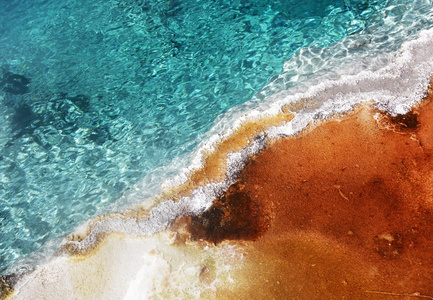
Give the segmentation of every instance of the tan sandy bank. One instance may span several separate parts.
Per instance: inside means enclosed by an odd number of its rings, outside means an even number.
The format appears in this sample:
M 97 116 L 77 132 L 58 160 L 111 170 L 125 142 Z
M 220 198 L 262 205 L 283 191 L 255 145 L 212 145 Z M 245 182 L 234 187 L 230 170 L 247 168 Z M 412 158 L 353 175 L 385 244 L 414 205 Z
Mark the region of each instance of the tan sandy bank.
M 149 237 L 135 238 L 112 234 L 91 254 L 84 257 L 60 255 L 18 279 L 8 276 L 2 286 L 2 294 L 12 299 L 411 299 L 433 299 L 433 100 L 428 98 L 421 106 L 404 115 L 390 117 L 364 104 L 345 116 L 310 126 L 296 136 L 274 140 L 261 152 L 250 159 L 237 180 L 207 211 L 199 216 L 185 216 L 177 220 L 169 229 Z

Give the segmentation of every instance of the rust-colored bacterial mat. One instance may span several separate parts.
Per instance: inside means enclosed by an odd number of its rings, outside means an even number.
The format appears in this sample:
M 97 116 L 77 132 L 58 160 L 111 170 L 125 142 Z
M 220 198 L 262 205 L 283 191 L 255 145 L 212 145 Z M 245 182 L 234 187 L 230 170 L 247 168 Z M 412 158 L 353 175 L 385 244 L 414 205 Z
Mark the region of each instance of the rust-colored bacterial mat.
M 366 105 L 360 107 L 346 117 L 328 121 L 297 136 L 278 140 L 248 162 L 240 177 L 210 209 L 200 216 L 191 218 L 189 227 L 193 240 L 204 240 L 217 244 L 224 240 L 240 240 L 245 250 L 243 265 L 236 273 L 237 288 L 218 290 L 218 298 L 247 299 L 409 299 L 416 298 L 433 299 L 433 107 L 430 101 L 405 115 L 390 117 Z

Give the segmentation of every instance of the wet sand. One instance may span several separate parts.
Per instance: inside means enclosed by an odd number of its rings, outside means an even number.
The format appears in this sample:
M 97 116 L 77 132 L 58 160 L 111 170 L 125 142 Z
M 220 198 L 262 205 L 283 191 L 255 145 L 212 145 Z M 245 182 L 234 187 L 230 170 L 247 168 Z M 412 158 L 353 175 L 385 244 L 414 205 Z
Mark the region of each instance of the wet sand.
M 429 96 L 420 107 L 403 116 L 390 117 L 365 104 L 346 116 L 327 121 L 317 126 L 313 125 L 297 136 L 279 139 L 249 161 L 236 183 L 206 212 L 198 217 L 188 218 L 189 228 L 194 241 L 204 240 L 216 244 L 229 240 L 238 240 L 244 249 L 243 267 L 232 274 L 237 284 L 235 289 L 219 288 L 215 296 L 224 299 L 433 299 L 433 97 Z

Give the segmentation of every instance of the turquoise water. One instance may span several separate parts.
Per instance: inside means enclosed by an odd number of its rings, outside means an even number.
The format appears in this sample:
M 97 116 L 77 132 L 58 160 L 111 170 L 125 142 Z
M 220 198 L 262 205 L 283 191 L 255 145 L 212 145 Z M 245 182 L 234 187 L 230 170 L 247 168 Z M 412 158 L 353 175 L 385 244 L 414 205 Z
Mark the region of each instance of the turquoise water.
M 407 7 L 429 5 L 429 1 L 412 1 L 398 5 L 391 1 L 211 1 L 173 0 L 169 1 L 45 0 L 1 0 L 0 5 L 0 170 L 0 274 L 14 263 L 58 240 L 78 225 L 96 214 L 116 209 L 121 205 L 118 199 L 140 181 L 148 179 L 149 197 L 157 184 L 165 179 L 156 170 L 168 166 L 174 158 L 190 153 L 204 137 L 216 118 L 233 107 L 252 100 L 257 102 L 293 84 L 287 62 L 304 48 L 331 49 L 335 43 L 348 36 L 357 36 L 381 30 L 389 19 L 403 14 Z M 306 76 L 315 73 L 307 68 Z

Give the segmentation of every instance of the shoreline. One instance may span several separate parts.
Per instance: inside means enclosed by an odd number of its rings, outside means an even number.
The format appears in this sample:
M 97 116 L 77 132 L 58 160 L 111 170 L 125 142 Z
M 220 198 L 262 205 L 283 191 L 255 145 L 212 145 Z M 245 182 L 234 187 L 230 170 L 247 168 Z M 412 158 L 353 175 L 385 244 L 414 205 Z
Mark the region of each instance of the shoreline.
M 432 96 L 420 103 L 428 88 L 432 61 L 428 50 L 433 47 L 430 37 L 433 31 L 426 30 L 415 40 L 403 44 L 395 61 L 377 72 L 364 71 L 356 75 L 344 75 L 336 81 L 326 81 L 310 87 L 305 93 L 278 97 L 258 108 L 241 115 L 225 133 L 212 135 L 198 150 L 190 166 L 185 167 L 181 174 L 163 186 L 163 193 L 149 203 L 138 204 L 125 212 L 96 217 L 81 225 L 62 243 L 55 256 L 26 273 L 1 277 L 0 298 L 13 294 L 11 299 L 45 299 L 52 294 L 66 294 L 71 299 L 80 298 L 93 299 L 137 296 L 142 294 L 168 297 L 172 292 L 181 293 L 180 298 L 231 298 L 236 294 L 250 296 L 252 286 L 271 282 L 282 283 L 274 278 L 276 274 L 294 286 L 297 279 L 289 274 L 308 251 L 310 257 L 330 258 L 322 274 L 341 274 L 335 263 L 349 258 L 357 264 L 346 263 L 356 269 L 372 263 L 360 254 L 367 253 L 367 258 L 378 255 L 393 262 L 408 255 L 406 235 L 393 228 L 380 209 L 393 210 L 386 198 L 395 198 L 398 203 L 393 222 L 400 223 L 398 216 L 406 218 L 406 225 L 410 224 L 411 213 L 426 223 L 431 209 L 420 204 L 429 192 L 420 180 L 425 176 L 429 183 L 428 170 L 421 170 L 422 163 L 403 165 L 399 162 L 388 163 L 399 184 L 380 172 L 368 182 L 370 172 L 386 171 L 379 163 L 383 158 L 397 158 L 390 147 L 418 155 L 410 161 L 428 160 L 432 147 L 427 134 L 433 120 L 421 121 L 430 112 Z M 381 232 L 373 226 L 375 218 L 365 228 L 376 229 L 373 238 L 362 231 L 362 227 L 346 228 L 350 222 L 365 221 L 356 213 L 376 216 L 385 230 Z M 301 256 L 293 260 L 289 269 L 278 271 L 277 261 L 283 262 L 281 241 L 290 241 L 294 244 L 290 251 Z M 356 181 L 370 187 L 372 198 L 361 201 L 363 192 L 356 192 Z M 281 291 L 294 296 L 293 291 L 270 285 L 263 288 L 263 296 Z M 340 280 L 346 287 L 334 291 L 343 293 L 356 282 L 355 273 L 347 274 L 350 280 Z M 358 210 L 347 206 L 354 197 L 364 204 Z M 352 297 L 365 297 L 365 291 L 380 291 L 373 285 Z M 410 202 L 410 189 L 418 193 L 415 207 Z M 364 267 L 365 284 L 371 274 L 381 273 Z M 250 282 L 245 279 L 258 270 L 267 275 L 253 277 Z M 328 221 L 333 218 L 345 226 L 335 227 Z M 433 294 L 427 285 L 424 290 L 407 292 Z M 324 164 L 335 159 L 334 163 L 347 162 L 339 167 Z M 377 146 L 366 149 L 360 139 Z M 334 178 L 333 182 L 321 187 L 321 182 Z M 292 192 L 299 195 L 286 203 Z M 337 199 L 333 206 L 329 206 L 328 199 Z M 350 158 L 364 163 L 350 164 Z M 305 200 L 305 194 L 318 202 Z M 349 244 L 348 239 L 357 240 L 357 244 Z M 412 177 L 403 176 L 406 168 Z M 150 264 L 155 272 L 145 270 Z M 183 270 L 182 259 L 189 269 Z M 386 197 L 379 193 L 383 188 L 386 192 Z M 430 233 L 428 225 L 422 234 Z M 222 124 L 216 124 L 211 134 Z M 184 284 L 192 289 L 182 290 Z M 347 152 L 355 144 L 358 148 Z M 375 164 L 362 159 L 373 159 Z M 327 230 L 340 236 L 329 235 Z M 303 275 L 308 270 L 299 269 Z M 415 210 L 422 206 L 424 211 Z
M 224 290 L 216 298 L 252 298 L 256 299 L 294 297 L 298 299 L 341 299 L 345 297 L 352 299 L 384 299 L 397 296 L 433 298 L 433 258 L 431 254 L 433 229 L 433 194 L 431 173 L 433 169 L 433 98 L 431 94 L 423 103 L 406 114 L 392 117 L 364 104 L 345 116 L 326 121 L 296 136 L 277 140 L 250 160 L 238 179 L 207 213 L 187 221 L 193 240 L 205 240 L 216 244 L 226 239 L 249 241 L 246 246 L 243 270 L 238 273 L 239 288 Z
M 346 113 L 362 102 L 373 101 L 377 107 L 392 114 L 403 113 L 420 102 L 427 88 L 433 61 L 430 54 L 433 47 L 432 39 L 433 33 L 432 29 L 427 29 L 420 32 L 417 39 L 404 42 L 391 62 L 381 69 L 374 71 L 363 70 L 355 74 L 347 73 L 343 70 L 339 71 L 338 80 L 319 76 L 308 85 L 304 82 L 292 92 L 286 91 L 271 97 L 266 101 L 254 107 L 249 104 L 234 108 L 217 121 L 204 140 L 183 165 L 176 161 L 179 172 L 174 178 L 165 178 L 161 186 L 162 193 L 150 198 L 146 191 L 147 183 L 143 181 L 133 187 L 130 194 L 125 195 L 136 200 L 129 210 L 95 217 L 78 226 L 59 246 L 71 253 L 76 249 L 78 254 L 85 254 L 98 248 L 98 244 L 108 232 L 116 232 L 134 236 L 150 235 L 164 229 L 182 214 L 199 215 L 211 205 L 214 198 L 219 197 L 236 179 L 249 155 L 256 153 L 270 140 L 298 134 L 311 122 L 333 118 Z M 40 263 L 45 263 L 59 247 L 50 247 L 48 256 L 37 252 L 28 260 L 31 268 Z M 8 273 L 21 272 L 18 263 L 8 269 Z M 227 120 L 235 120 L 228 125 Z M 146 218 L 153 219 L 146 223 Z
M 31 295 L 36 299 L 42 299 L 53 293 L 95 299 L 104 294 L 109 298 L 143 295 L 169 296 L 176 291 L 182 299 L 197 293 L 202 299 L 257 298 L 264 296 L 310 298 L 326 295 L 331 299 L 346 296 L 356 299 L 371 298 L 384 299 L 398 295 L 416 297 L 433 295 L 433 260 L 428 251 L 433 245 L 428 238 L 433 232 L 433 224 L 428 217 L 433 214 L 433 193 L 428 187 L 433 178 L 427 177 L 433 155 L 433 133 L 433 99 L 431 95 L 406 115 L 393 117 L 374 109 L 371 104 L 361 104 L 347 114 L 310 125 L 297 135 L 272 140 L 263 150 L 249 158 L 238 178 L 210 208 L 200 215 L 179 217 L 168 229 L 147 237 L 130 237 L 111 233 L 93 253 L 80 257 L 61 255 L 14 282 L 15 293 L 11 293 L 11 299 L 24 299 Z M 182 291 L 188 284 L 197 290 L 193 293 Z M 188 265 L 190 270 L 183 270 L 182 261 Z
M 27 5 L 13 7 L 4 18 L 12 21 L 5 36 L 4 59 L 2 102 L 3 184 L 4 199 L 0 219 L 4 226 L 1 273 L 7 285 L 19 287 L 12 278 L 44 269 L 57 258 L 89 259 L 109 245 L 110 234 L 127 238 L 143 238 L 163 231 L 182 215 L 198 217 L 236 181 L 249 156 L 258 153 L 273 139 L 298 134 L 308 123 L 332 118 L 349 111 L 361 102 L 374 101 L 377 107 L 392 114 L 403 113 L 421 101 L 433 66 L 433 28 L 432 7 L 421 1 L 375 2 L 359 5 L 325 5 L 312 23 L 310 10 L 305 16 L 293 15 L 287 7 L 272 4 L 257 14 L 254 5 L 234 7 L 212 3 L 205 9 L 201 3 L 192 6 L 181 3 L 175 17 L 163 14 L 168 7 L 151 5 L 151 10 L 130 15 L 137 3 L 119 6 L 103 3 L 89 14 L 83 6 L 69 7 L 69 13 L 77 18 L 68 20 L 77 26 L 68 26 L 57 12 L 60 4 L 49 1 L 42 4 L 42 14 Z M 209 17 L 209 7 L 212 15 L 235 25 L 237 32 L 226 26 L 211 27 L 201 21 Z M 270 227 L 274 209 L 262 218 L 259 212 L 253 211 L 264 228 Z M 22 87 L 12 91 L 9 86 L 13 79 L 21 78 Z M 82 47 L 85 51 L 66 51 L 62 44 Z M 156 27 L 145 20 L 163 20 L 169 20 Z M 178 36 L 183 44 L 169 42 L 174 33 Z M 185 35 L 181 22 L 187 25 L 190 35 Z M 195 37 L 197 25 L 203 35 Z M 82 26 L 76 20 L 90 20 Z M 253 43 L 232 43 L 244 39 Z M 38 51 L 49 44 L 49 51 Z M 316 29 L 327 34 L 312 34 Z M 52 15 L 53 19 L 44 18 L 44 14 Z M 45 26 L 59 22 L 59 26 Z M 85 61 L 100 62 L 89 65 Z M 260 236 L 260 230 L 251 235 Z

